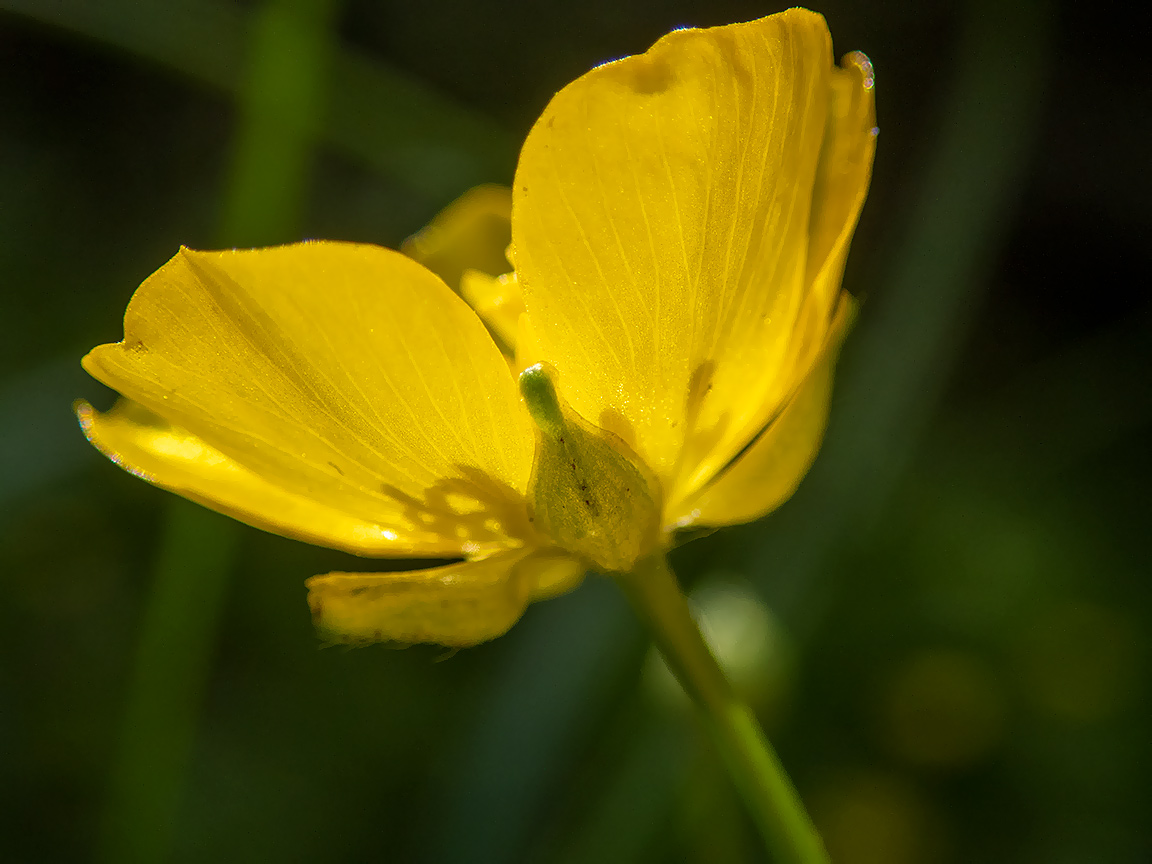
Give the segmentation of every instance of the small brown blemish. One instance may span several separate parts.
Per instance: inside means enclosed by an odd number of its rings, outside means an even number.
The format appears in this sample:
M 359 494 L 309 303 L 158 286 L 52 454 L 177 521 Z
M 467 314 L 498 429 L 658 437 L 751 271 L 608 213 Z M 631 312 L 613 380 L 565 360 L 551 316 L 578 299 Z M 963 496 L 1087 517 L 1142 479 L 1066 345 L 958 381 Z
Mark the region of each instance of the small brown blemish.
M 344 476 L 344 473 L 340 467 L 335 463 L 329 460 L 328 463 L 340 476 Z
M 353 588 L 349 592 L 351 596 L 358 596 L 363 594 L 369 590 L 366 586 L 360 586 Z

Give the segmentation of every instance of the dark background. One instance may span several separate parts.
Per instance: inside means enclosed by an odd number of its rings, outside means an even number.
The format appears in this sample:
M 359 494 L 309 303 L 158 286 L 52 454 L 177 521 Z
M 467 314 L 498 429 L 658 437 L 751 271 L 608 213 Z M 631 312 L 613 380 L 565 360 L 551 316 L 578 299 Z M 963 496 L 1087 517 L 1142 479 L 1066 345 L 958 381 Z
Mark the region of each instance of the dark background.
M 741 2 L 367 2 L 330 7 L 333 59 L 293 190 L 280 183 L 264 196 L 237 192 L 262 149 L 243 133 L 252 34 L 268 8 L 259 3 L 0 0 L 0 855 L 6 860 L 720 862 L 758 861 L 754 833 L 689 713 L 671 694 L 618 592 L 600 580 L 532 609 L 507 637 L 473 650 L 320 649 L 304 604 L 306 576 L 372 564 L 228 524 L 122 473 L 86 445 L 68 408 L 80 396 L 107 408 L 113 396 L 78 369 L 89 347 L 120 338 L 123 309 L 135 286 L 183 244 L 195 247 L 326 237 L 396 245 L 472 183 L 510 181 L 517 145 L 552 93 L 596 63 L 643 50 L 671 27 L 744 21 L 782 8 Z M 759 633 L 732 656 L 837 862 L 1139 862 L 1152 860 L 1149 511 L 1152 325 L 1148 295 L 1152 123 L 1142 27 L 1099 3 L 825 2 L 838 55 L 859 47 L 875 61 L 880 135 L 874 180 L 844 281 L 866 300 L 842 362 L 827 445 L 798 495 L 773 516 L 683 546 L 673 563 L 717 621 L 758 621 Z M 181 596 L 158 613 L 156 573 L 207 572 L 222 573 L 181 619 Z M 131 708 L 154 698 L 177 709 L 155 715 Z M 191 646 L 186 657 L 164 653 L 167 636 Z M 255 214 L 235 216 L 239 200 L 257 201 Z M 315 4 L 286 1 L 289 16 Z

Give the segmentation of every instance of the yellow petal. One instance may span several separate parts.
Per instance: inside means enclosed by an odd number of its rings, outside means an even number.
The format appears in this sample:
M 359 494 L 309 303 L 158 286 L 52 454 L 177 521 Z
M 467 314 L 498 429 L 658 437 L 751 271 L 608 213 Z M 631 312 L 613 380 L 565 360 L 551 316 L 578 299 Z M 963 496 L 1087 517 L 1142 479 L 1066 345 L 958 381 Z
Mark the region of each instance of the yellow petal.
M 707 30 L 682 30 L 665 36 L 645 54 L 598 67 L 558 93 L 533 128 L 522 151 L 514 187 L 512 256 L 543 356 L 558 368 L 565 397 L 579 414 L 628 440 L 668 486 L 695 467 L 679 465 L 686 434 L 703 430 L 717 468 L 746 443 L 763 404 L 784 398 L 795 387 L 785 363 L 806 290 L 809 206 L 828 108 L 832 45 L 822 17 L 801 9 L 752 22 Z
M 579 585 L 585 576 L 585 566 L 582 562 L 559 550 L 541 550 L 517 565 L 531 589 L 531 601 L 547 599 L 566 593 Z
M 503 634 L 520 618 L 528 601 L 568 590 L 582 578 L 582 569 L 573 560 L 551 551 L 513 550 L 476 561 L 459 563 L 427 570 L 389 573 L 333 573 L 308 579 L 309 602 L 316 625 L 325 636 L 335 641 L 366 642 L 434 643 L 455 647 L 471 646 Z
M 124 342 L 96 347 L 83 361 L 92 375 L 189 433 L 272 486 L 374 525 L 408 524 L 415 534 L 434 534 L 459 554 L 473 556 L 529 538 L 524 499 L 533 453 L 533 430 L 504 359 L 473 312 L 432 273 L 399 253 L 368 245 L 312 243 L 258 250 L 208 253 L 183 250 L 138 289 L 126 312 Z M 246 505 L 255 515 L 265 504 L 255 499 Z M 276 524 L 275 514 L 263 513 L 264 523 Z
M 494 276 L 509 270 L 505 252 L 510 240 L 511 191 L 504 186 L 486 185 L 472 189 L 439 213 L 428 226 L 407 240 L 400 250 L 423 264 L 439 276 L 454 290 L 459 290 L 461 276 L 466 270 L 473 269 Z
M 81 400 L 75 408 L 86 438 L 117 465 L 147 481 L 261 529 L 364 556 L 431 555 L 451 556 L 459 553 L 459 542 L 453 537 L 446 537 L 399 513 L 389 522 L 370 522 L 280 487 L 237 463 L 192 434 L 170 424 L 133 401 L 122 399 L 109 411 L 102 414 Z
M 476 270 L 466 270 L 461 277 L 460 290 L 461 295 L 486 324 L 506 356 L 515 356 L 518 322 L 520 317 L 525 311 L 523 296 L 515 272 L 494 277 Z
M 670 508 L 683 511 L 683 500 L 691 497 L 743 448 L 748 440 L 781 412 L 784 403 L 832 339 L 841 338 L 829 331 L 841 297 L 841 280 L 850 242 L 867 193 L 876 141 L 873 71 L 869 59 L 858 51 L 845 56 L 842 67 L 831 70 L 827 123 L 813 187 L 806 271 L 802 303 L 786 350 L 777 360 L 777 385 L 760 396 L 759 409 L 747 415 L 742 426 L 728 424 L 724 415 L 715 413 L 718 404 L 712 399 L 711 412 L 703 395 L 699 405 L 690 401 L 692 430 L 681 458 L 681 470 L 669 499 Z
M 530 318 L 526 313 L 519 317 L 517 326 L 515 348 L 515 358 L 513 366 L 513 373 L 517 376 L 530 366 L 540 362 L 544 359 L 540 345 Z
M 676 505 L 676 510 L 670 511 L 668 528 L 735 524 L 753 520 L 777 508 L 792 495 L 814 460 L 825 430 L 834 368 L 839 349 L 854 317 L 854 302 L 844 294 L 821 356 L 778 415 L 743 453 L 691 498 Z

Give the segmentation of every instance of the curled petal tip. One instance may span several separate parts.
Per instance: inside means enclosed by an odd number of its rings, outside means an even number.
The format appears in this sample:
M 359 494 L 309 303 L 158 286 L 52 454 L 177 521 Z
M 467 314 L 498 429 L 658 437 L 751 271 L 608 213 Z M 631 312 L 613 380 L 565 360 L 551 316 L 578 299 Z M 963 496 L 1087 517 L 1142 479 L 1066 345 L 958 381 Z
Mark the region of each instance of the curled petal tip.
M 852 65 L 859 69 L 862 75 L 862 84 L 865 89 L 872 89 L 875 85 L 875 77 L 873 64 L 868 56 L 864 53 L 857 50 L 846 55 L 842 61 L 845 66 Z

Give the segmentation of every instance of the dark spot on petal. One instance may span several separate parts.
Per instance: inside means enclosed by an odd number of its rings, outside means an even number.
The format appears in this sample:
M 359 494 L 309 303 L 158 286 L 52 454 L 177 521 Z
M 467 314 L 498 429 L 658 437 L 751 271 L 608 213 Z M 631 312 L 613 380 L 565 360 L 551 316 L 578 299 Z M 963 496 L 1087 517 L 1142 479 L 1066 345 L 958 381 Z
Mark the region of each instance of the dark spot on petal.
M 621 71 L 630 77 L 629 85 L 638 93 L 648 95 L 660 93 L 668 89 L 673 80 L 673 71 L 670 63 L 664 58 L 653 58 L 645 55 L 632 58 L 621 66 Z

